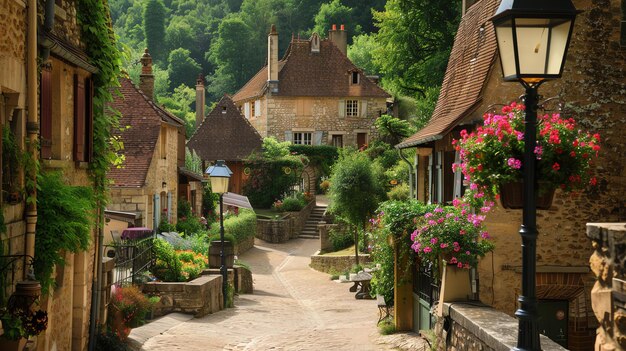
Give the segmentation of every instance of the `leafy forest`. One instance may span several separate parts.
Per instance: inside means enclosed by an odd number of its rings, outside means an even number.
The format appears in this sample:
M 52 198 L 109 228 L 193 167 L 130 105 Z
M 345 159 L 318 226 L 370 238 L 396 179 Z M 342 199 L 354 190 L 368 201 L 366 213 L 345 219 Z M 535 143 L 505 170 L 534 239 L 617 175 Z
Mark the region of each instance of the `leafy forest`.
M 394 96 L 400 107 L 400 117 L 409 120 L 417 127 L 428 121 L 436 102 L 461 13 L 461 2 L 456 0 L 212 0 L 110 0 L 109 4 L 119 44 L 125 53 L 124 68 L 133 81 L 137 82 L 141 69 L 139 59 L 146 47 L 154 59 L 155 99 L 173 113 L 187 121 L 188 134 L 192 133 L 195 104 L 195 81 L 201 73 L 207 83 L 207 100 L 210 106 L 224 94 L 233 94 L 240 88 L 265 64 L 267 48 L 267 35 L 271 24 L 275 24 L 279 35 L 279 56 L 283 55 L 292 37 L 309 38 L 314 31 L 325 38 L 332 24 L 344 24 L 348 33 L 348 57 L 369 75 L 378 75 L 382 86 Z

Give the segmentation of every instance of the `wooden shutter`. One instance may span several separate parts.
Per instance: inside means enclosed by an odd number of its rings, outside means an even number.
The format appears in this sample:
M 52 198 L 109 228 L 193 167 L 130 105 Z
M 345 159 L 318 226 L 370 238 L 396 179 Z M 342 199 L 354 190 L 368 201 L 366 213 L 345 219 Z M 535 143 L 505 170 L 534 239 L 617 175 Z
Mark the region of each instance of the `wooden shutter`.
M 322 145 L 323 131 L 315 131 L 314 136 L 313 145 Z
M 248 102 L 247 101 L 244 105 L 244 115 L 246 119 L 250 119 L 250 103 Z
M 292 131 L 285 131 L 285 141 L 287 141 L 292 142 L 293 140 L 293 135 Z
M 261 102 L 260 100 L 256 100 L 255 102 L 254 100 L 255 107 L 255 111 L 254 116 L 256 117 L 261 116 Z
M 338 113 L 339 117 L 345 117 L 346 113 L 345 112 L 345 108 L 346 104 L 345 100 L 339 100 L 338 107 Z
M 86 104 L 85 95 L 85 84 L 82 77 L 78 75 L 74 75 L 74 161 L 85 161 L 85 102 Z
M 52 156 L 52 111 L 51 78 L 52 74 L 51 69 L 44 67 L 41 72 L 41 78 L 40 87 L 41 91 L 40 96 L 40 133 L 41 157 L 44 159 L 50 159 Z M 29 111 L 29 113 L 35 113 L 35 111 Z
M 367 100 L 363 100 L 362 102 L 361 100 L 361 108 L 360 115 L 363 117 L 367 117 L 367 104 L 368 106 Z
M 93 99 L 94 95 L 94 88 L 93 79 L 87 77 L 85 85 L 86 90 L 85 93 L 86 104 L 85 102 L 86 110 L 86 146 L 85 144 L 86 160 L 87 162 L 91 162 L 93 159 L 94 135 L 93 125 L 94 119 Z

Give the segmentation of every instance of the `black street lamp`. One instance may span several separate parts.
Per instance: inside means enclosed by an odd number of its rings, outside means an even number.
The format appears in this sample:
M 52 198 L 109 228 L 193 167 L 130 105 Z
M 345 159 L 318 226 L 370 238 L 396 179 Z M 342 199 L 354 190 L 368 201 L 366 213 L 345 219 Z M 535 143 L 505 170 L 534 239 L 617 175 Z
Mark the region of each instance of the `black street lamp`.
M 212 192 L 219 194 L 220 216 L 220 242 L 221 246 L 220 253 L 220 272 L 223 278 L 222 287 L 224 309 L 227 305 L 227 281 L 228 277 L 224 252 L 224 233 L 223 210 L 223 194 L 228 192 L 229 182 L 230 176 L 232 175 L 232 171 L 225 165 L 225 161 L 221 160 L 218 160 L 215 165 L 210 166 L 206 171 L 210 178 L 212 190 Z
M 524 198 L 522 224 L 519 232 L 522 238 L 522 294 L 518 299 L 520 306 L 515 314 L 519 320 L 518 342 L 515 350 L 541 350 L 537 325 L 536 276 L 536 241 L 538 233 L 536 227 L 536 158 L 534 152 L 536 145 L 538 88 L 544 81 L 561 77 L 577 11 L 570 0 L 503 0 L 492 20 L 495 30 L 501 64 L 505 81 L 518 81 L 526 88 L 525 101 L 525 129 L 524 138 L 525 146 L 523 170 Z

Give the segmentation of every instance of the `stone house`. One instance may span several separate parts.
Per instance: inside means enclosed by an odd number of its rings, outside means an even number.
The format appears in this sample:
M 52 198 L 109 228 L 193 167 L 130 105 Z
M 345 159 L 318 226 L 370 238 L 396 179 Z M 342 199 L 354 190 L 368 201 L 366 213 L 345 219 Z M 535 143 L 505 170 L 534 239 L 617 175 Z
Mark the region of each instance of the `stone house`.
M 243 114 L 257 130 L 262 137 L 274 137 L 280 141 L 290 141 L 294 144 L 348 146 L 362 147 L 368 143 L 375 131 L 373 124 L 377 117 L 387 112 L 387 100 L 391 96 L 377 86 L 374 80 L 353 64 L 346 56 L 347 42 L 347 33 L 342 25 L 338 31 L 335 25 L 329 33 L 329 39 L 322 39 L 315 33 L 307 40 L 293 38 L 283 58 L 279 61 L 278 50 L 278 33 L 273 25 L 268 36 L 267 64 L 238 91 L 232 98 Z
M 590 291 L 595 279 L 589 272 L 588 259 L 592 250 L 586 243 L 585 226 L 586 222 L 617 222 L 626 218 L 626 202 L 625 153 L 626 128 L 622 122 L 626 116 L 625 102 L 622 93 L 626 87 L 624 71 L 626 54 L 624 47 L 626 33 L 623 28 L 624 13 L 618 0 L 573 0 L 575 7 L 583 11 L 577 18 L 562 78 L 546 83 L 539 89 L 543 112 L 553 112 L 562 107 L 561 113 L 575 119 L 582 128 L 602 134 L 602 150 L 595 171 L 599 180 L 598 186 L 578 196 L 573 196 L 557 191 L 554 203 L 549 210 L 538 212 L 537 273 L 537 297 L 539 301 L 540 331 L 571 350 L 587 350 L 592 349 L 597 325 L 590 303 Z M 462 129 L 471 129 L 481 122 L 484 112 L 496 112 L 502 106 L 518 98 L 524 91 L 520 84 L 503 82 L 494 31 L 490 20 L 499 4 L 498 0 L 465 1 L 466 8 L 456 36 L 438 101 L 430 122 L 422 129 L 399 144 L 398 149 L 415 148 L 415 186 L 418 200 L 433 203 L 447 203 L 462 194 L 464 185 L 460 173 L 452 173 L 452 165 L 459 158 L 450 141 L 457 138 Z M 518 233 L 521 222 L 521 210 L 506 210 L 497 206 L 487 216 L 485 223 L 496 244 L 496 250 L 482 259 L 477 270 L 477 295 L 482 302 L 512 316 L 517 307 L 517 298 L 521 292 L 521 240 Z M 414 310 L 412 326 L 416 329 L 427 329 L 429 323 L 428 310 L 430 302 L 419 296 L 426 289 L 415 282 L 411 299 L 410 291 L 405 297 Z
M 185 133 L 184 122 L 156 104 L 153 100 L 154 77 L 152 73 L 152 60 L 147 50 L 141 58 L 142 68 L 139 87 L 135 86 L 127 77 L 120 80 L 120 96 L 115 96 L 112 107 L 120 112 L 120 129 L 114 132 L 125 146 L 121 153 L 125 158 L 121 167 L 110 169 L 108 176 L 112 183 L 110 187 L 110 200 L 108 210 L 139 214 L 141 225 L 150 228 L 157 228 L 162 220 L 175 224 L 177 220 L 177 212 L 179 197 L 195 200 L 195 209 L 201 201 L 202 187 L 202 177 L 184 169 L 184 157 Z
M 187 144 L 190 150 L 194 150 L 203 161 L 204 170 L 212 163 L 218 160 L 224 160 L 232 172 L 229 184 L 229 192 L 240 194 L 244 183 L 248 177 L 245 173 L 243 160 L 255 152 L 261 152 L 262 139 L 258 132 L 240 112 L 228 96 L 224 96 L 207 116 L 201 122 Z
M 74 186 L 94 186 L 88 175 L 88 168 L 93 156 L 93 114 L 92 103 L 94 88 L 92 76 L 98 71 L 90 62 L 77 18 L 78 2 L 74 0 L 59 0 L 51 2 L 51 6 L 44 6 L 44 1 L 7 0 L 0 3 L 0 19 L 3 24 L 0 30 L 0 121 L 3 128 L 11 132 L 21 150 L 31 149 L 24 143 L 27 139 L 40 145 L 40 153 L 35 155 L 39 160 L 42 171 L 60 171 L 67 182 Z M 47 350 L 83 350 L 87 348 L 89 335 L 92 289 L 96 267 L 94 256 L 97 243 L 97 229 L 93 228 L 91 236 L 91 244 L 88 250 L 75 254 L 67 253 L 65 257 L 66 264 L 55 268 L 56 286 L 52 294 L 40 298 L 39 307 L 48 312 L 48 329 L 28 345 L 28 349 Z M 16 281 L 26 278 L 25 257 L 38 255 L 34 250 L 38 204 L 25 202 L 25 182 L 36 175 L 8 159 L 2 168 L 2 211 L 6 230 L 0 234 L 0 256 L 15 255 L 20 258 L 11 265 L 1 267 L 3 297 L 11 294 Z M 0 326 L 0 335 L 4 332 Z

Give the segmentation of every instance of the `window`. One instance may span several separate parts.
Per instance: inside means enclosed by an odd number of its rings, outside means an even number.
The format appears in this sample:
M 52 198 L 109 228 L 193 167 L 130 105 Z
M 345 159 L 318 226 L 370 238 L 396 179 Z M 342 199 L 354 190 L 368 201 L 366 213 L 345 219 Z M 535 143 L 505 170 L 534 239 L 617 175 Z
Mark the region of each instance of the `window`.
M 346 116 L 351 117 L 356 117 L 359 115 L 358 112 L 358 100 L 347 100 L 346 103 Z
M 84 78 L 75 74 L 74 77 L 74 143 L 73 148 L 75 161 L 84 162 L 88 162 L 92 160 L 93 138 L 93 112 L 92 93 L 93 89 L 92 80 L 88 78 Z
M 256 101 L 254 103 L 250 104 L 251 111 L 250 116 L 254 117 L 255 115 L 256 117 L 256 113 L 257 109 L 256 111 L 257 106 Z
M 352 85 L 356 85 L 359 84 L 359 73 L 358 71 L 355 71 L 351 72 L 351 83 Z
M 343 135 L 332 135 L 331 144 L 336 147 L 343 147 Z
M 293 144 L 310 145 L 312 145 L 312 133 L 308 132 L 294 132 L 293 135 Z
M 260 100 L 256 100 L 255 102 L 254 100 L 254 105 L 253 109 L 252 116 L 257 117 L 261 116 L 261 102 Z

